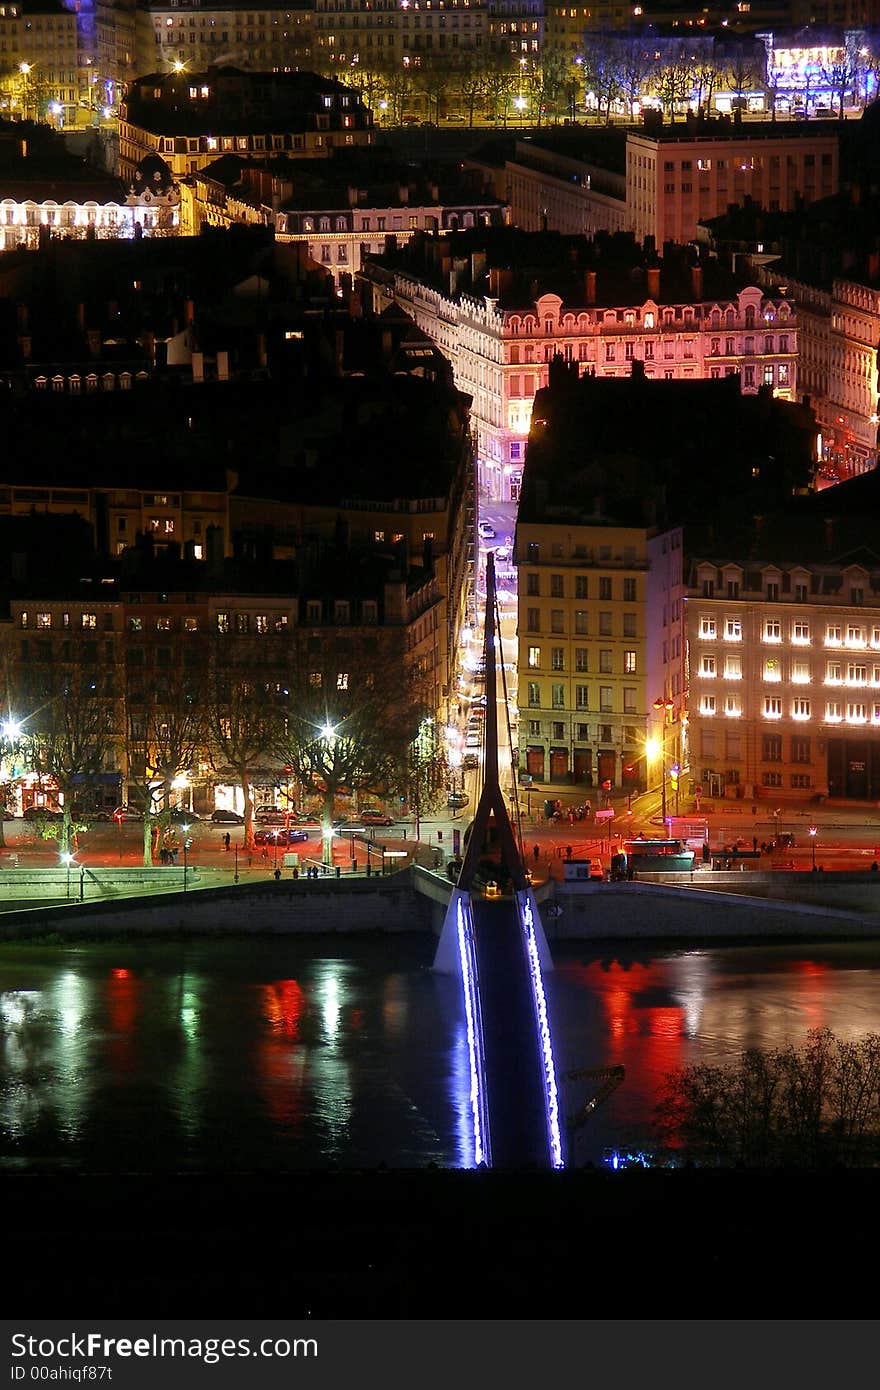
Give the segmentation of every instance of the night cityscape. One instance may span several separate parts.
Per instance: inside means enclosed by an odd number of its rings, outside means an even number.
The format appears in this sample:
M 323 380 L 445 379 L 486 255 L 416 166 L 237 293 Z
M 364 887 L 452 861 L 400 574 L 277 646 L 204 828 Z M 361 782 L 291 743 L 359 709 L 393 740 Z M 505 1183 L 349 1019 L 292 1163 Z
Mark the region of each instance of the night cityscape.
M 861 1268 L 876 1249 L 880 1124 L 880 363 L 880 7 L 876 0 L 560 5 L 554 0 L 114 0 L 17 0 L 0 4 L 0 1165 L 14 1316 L 617 1319 L 622 1300 L 646 1318 L 865 1316 L 868 1297 L 829 1275 Z M 481 1279 L 463 1288 L 463 1254 Z

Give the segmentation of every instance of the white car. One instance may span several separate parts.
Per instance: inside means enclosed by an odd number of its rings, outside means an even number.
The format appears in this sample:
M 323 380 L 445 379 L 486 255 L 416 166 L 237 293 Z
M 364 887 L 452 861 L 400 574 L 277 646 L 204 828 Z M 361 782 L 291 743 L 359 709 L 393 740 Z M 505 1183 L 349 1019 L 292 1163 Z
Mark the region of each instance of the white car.
M 486 540 L 496 538 L 496 530 L 487 522 L 480 522 L 478 526 L 478 534 L 480 538 Z

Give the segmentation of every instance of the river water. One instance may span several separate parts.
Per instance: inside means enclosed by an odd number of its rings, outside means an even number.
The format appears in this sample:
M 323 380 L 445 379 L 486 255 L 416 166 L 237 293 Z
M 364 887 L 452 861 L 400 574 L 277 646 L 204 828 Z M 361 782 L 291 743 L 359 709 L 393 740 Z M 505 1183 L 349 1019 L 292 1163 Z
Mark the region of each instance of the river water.
M 430 971 L 433 945 L 426 937 L 330 937 L 48 947 L 4 945 L 0 951 L 0 1166 L 13 1170 L 65 1168 L 88 1171 L 242 1170 L 364 1166 L 460 1165 L 469 1163 L 467 1052 L 457 987 Z M 744 1047 L 801 1043 L 810 1028 L 827 1026 L 843 1038 L 880 1030 L 880 943 L 847 944 L 693 949 L 559 947 L 548 983 L 558 1069 L 623 1063 L 626 1081 L 596 1112 L 578 1137 L 577 1159 L 599 1161 L 605 1147 L 647 1140 L 659 1084 L 666 1072 L 692 1062 L 731 1059 Z M 584 1097 L 582 1083 L 567 1083 L 563 1108 L 571 1112 Z

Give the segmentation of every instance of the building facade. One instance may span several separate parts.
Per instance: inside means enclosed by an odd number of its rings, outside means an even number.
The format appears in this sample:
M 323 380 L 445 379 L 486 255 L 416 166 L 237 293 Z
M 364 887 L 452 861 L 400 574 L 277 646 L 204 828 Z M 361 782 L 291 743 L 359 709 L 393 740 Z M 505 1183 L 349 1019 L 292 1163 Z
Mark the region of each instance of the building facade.
M 231 65 L 245 70 L 285 72 L 308 69 L 312 53 L 314 9 L 308 5 L 250 3 L 243 5 L 222 2 L 202 5 L 196 0 L 170 5 L 150 0 L 147 6 L 148 27 L 138 55 L 138 72 L 171 71 L 179 64 L 185 65 L 186 71 L 201 72 L 215 66 Z
M 119 126 L 120 173 L 128 178 L 146 155 L 161 155 L 176 178 L 192 174 L 223 153 L 237 153 L 254 160 L 266 160 L 279 153 L 301 158 L 326 158 L 335 147 L 369 146 L 373 141 L 372 117 L 356 91 L 310 73 L 243 72 L 230 67 L 206 72 L 174 71 L 143 76 L 130 88 L 122 104 Z
M 833 797 L 877 800 L 880 790 L 880 575 L 874 558 L 852 563 L 717 563 L 701 559 L 693 562 L 686 604 L 690 683 L 688 707 L 692 773 L 708 794 L 756 799 Z
M 558 355 L 579 365 L 580 373 L 607 377 L 630 376 L 633 361 L 643 362 L 646 377 L 663 380 L 714 379 L 738 375 L 744 392 L 751 395 L 765 385 L 783 399 L 797 399 L 798 328 L 796 310 L 785 295 L 749 286 L 714 300 L 705 298 L 701 270 L 694 267 L 690 301 L 670 303 L 661 296 L 661 269 L 648 269 L 643 302 L 603 306 L 597 304 L 597 273 L 588 271 L 576 301 L 547 293 L 513 308 L 502 271 L 488 282 L 496 293 L 483 296 L 442 292 L 405 271 L 366 275 L 373 281 L 374 303 L 392 300 L 405 309 L 454 365 L 458 387 L 472 396 L 480 495 L 505 501 L 518 498 L 535 391 L 547 385 L 550 362 Z
M 774 124 L 749 122 L 738 130 L 702 127 L 698 134 L 669 127 L 656 134 L 628 132 L 626 146 L 626 201 L 631 228 L 639 241 L 651 235 L 659 247 L 667 241 L 688 242 L 697 235 L 697 224 L 724 213 L 730 203 L 741 203 L 747 198 L 771 211 L 795 209 L 800 199 L 808 204 L 838 192 L 839 141 L 834 127 L 802 125 L 784 133 Z
M 662 755 L 680 747 L 680 719 L 683 708 L 682 573 L 681 530 L 656 533 L 647 528 L 596 524 L 568 515 L 562 520 L 518 520 L 515 558 L 518 574 L 519 780 L 537 787 L 640 791 L 659 782 Z M 655 698 L 664 705 L 662 717 L 654 709 Z

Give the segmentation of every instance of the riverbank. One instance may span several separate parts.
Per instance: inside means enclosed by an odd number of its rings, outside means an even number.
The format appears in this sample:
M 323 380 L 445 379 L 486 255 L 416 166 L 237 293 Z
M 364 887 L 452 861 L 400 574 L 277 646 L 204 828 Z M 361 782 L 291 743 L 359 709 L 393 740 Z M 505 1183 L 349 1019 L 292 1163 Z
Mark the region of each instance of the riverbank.
M 0 941 L 242 936 L 253 935 L 379 934 L 422 933 L 438 936 L 451 886 L 443 876 L 415 867 L 386 877 L 262 880 L 150 894 L 144 891 L 97 901 L 38 902 L 0 914 Z M 794 874 L 762 884 L 756 875 L 705 874 L 691 882 L 540 884 L 535 889 L 548 940 L 583 941 L 728 942 L 762 940 L 872 939 L 880 936 L 880 883 L 875 875 L 809 875 Z

